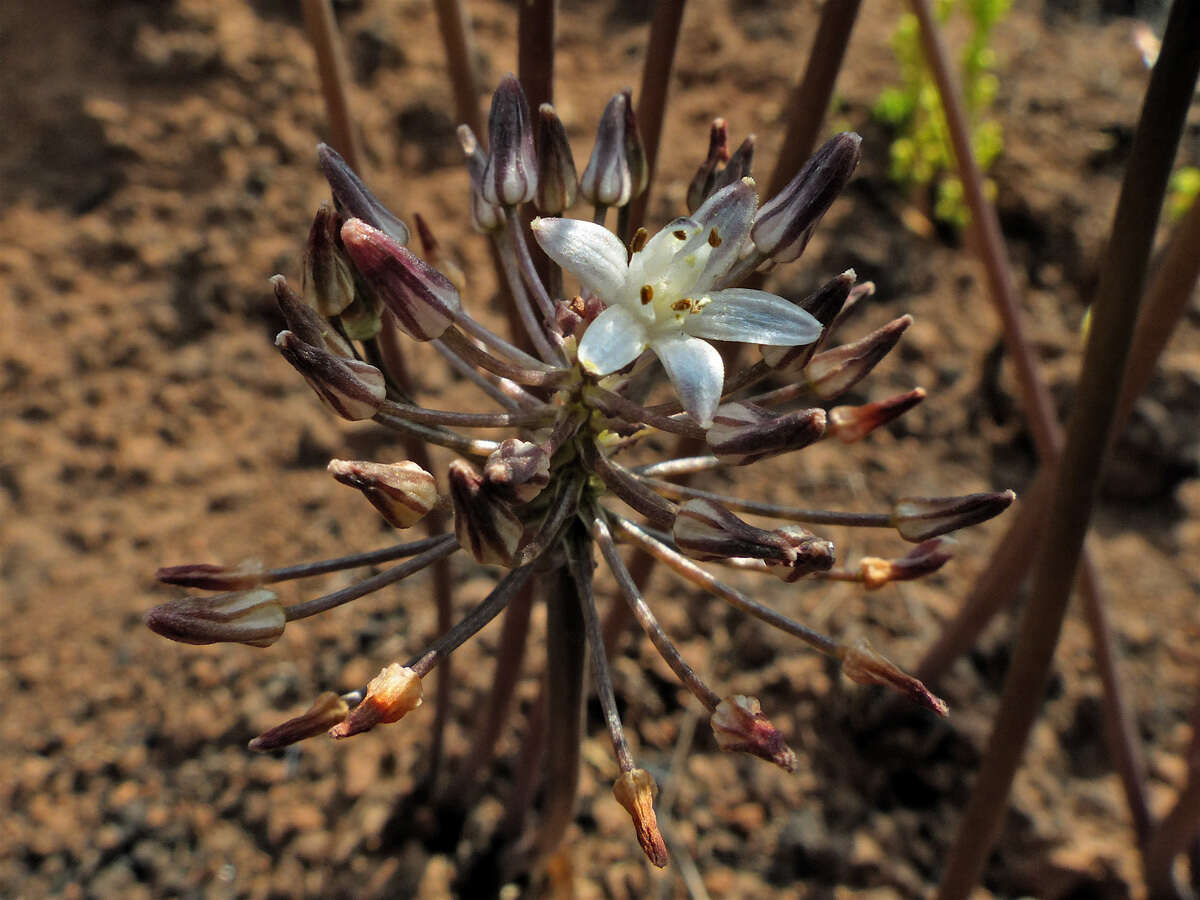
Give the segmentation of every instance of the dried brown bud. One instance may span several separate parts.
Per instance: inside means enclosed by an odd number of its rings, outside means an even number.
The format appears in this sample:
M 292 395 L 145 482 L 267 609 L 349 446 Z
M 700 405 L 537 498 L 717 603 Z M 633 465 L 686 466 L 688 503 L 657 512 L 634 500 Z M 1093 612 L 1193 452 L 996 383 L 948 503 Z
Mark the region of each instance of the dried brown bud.
M 448 469 L 450 491 L 455 511 L 455 531 L 460 545 L 469 552 L 479 563 L 506 566 L 512 565 L 524 534 L 524 528 L 520 520 L 508 505 L 485 489 L 483 480 L 470 464 L 462 460 L 453 460 Z
M 341 483 L 358 489 L 392 526 L 402 529 L 410 527 L 418 522 L 437 505 L 438 495 L 435 477 L 412 461 L 403 461 L 392 464 L 332 459 L 326 469 Z
M 216 643 L 241 643 L 258 647 L 269 647 L 283 634 L 286 622 L 284 609 L 273 591 L 261 588 L 201 597 L 185 597 L 152 608 L 143 615 L 143 622 L 155 633 L 181 643 L 200 645 Z
M 824 284 L 820 288 L 797 303 L 799 307 L 812 315 L 824 329 L 821 338 L 807 345 L 794 347 L 765 345 L 760 348 L 763 359 L 771 368 L 786 368 L 805 365 L 823 341 L 832 324 L 847 301 L 855 282 L 856 274 L 852 268 Z
M 576 201 L 578 193 L 578 178 L 573 156 L 564 127 L 552 104 L 544 103 L 539 108 L 539 117 L 537 134 L 538 184 L 535 202 L 540 214 L 546 216 L 559 216 Z
M 636 768 L 620 775 L 613 785 L 613 794 L 618 802 L 630 815 L 633 821 L 638 842 L 648 859 L 657 867 L 664 868 L 669 860 L 665 842 L 659 830 L 653 804 L 657 791 L 657 786 L 651 775 L 644 769 Z
M 355 288 L 353 273 L 340 245 L 339 236 L 342 220 L 328 205 L 322 205 L 317 212 L 310 230 L 305 252 L 305 274 L 304 287 L 314 298 L 317 311 L 323 316 L 329 317 L 339 315 L 354 300 Z
M 626 151 L 626 111 L 628 104 L 625 94 L 619 93 L 612 96 L 605 108 L 599 123 L 596 138 L 591 155 L 579 182 L 580 193 L 590 202 L 598 206 L 623 206 L 628 203 L 632 195 L 632 178 Z
M 872 371 L 877 364 L 890 352 L 913 320 L 911 316 L 906 315 L 896 319 L 858 341 L 815 355 L 804 368 L 804 374 L 810 389 L 826 402 L 846 392 Z
M 257 561 L 247 561 L 235 566 L 223 566 L 212 564 L 187 564 L 160 568 L 156 573 L 155 578 L 164 583 L 204 590 L 229 591 L 242 591 L 259 586 L 264 580 L 262 563 Z
M 790 773 L 795 771 L 797 760 L 796 754 L 786 743 L 782 735 L 762 712 L 761 705 L 757 698 L 744 695 L 734 695 L 724 699 L 719 704 L 709 720 L 718 745 L 723 751 L 747 753 L 778 765 Z
M 767 531 L 751 525 L 715 502 L 703 499 L 691 499 L 678 508 L 672 531 L 675 543 L 687 556 L 704 561 L 731 558 L 759 558 L 790 566 L 795 560 L 795 552 L 789 541 L 777 532 Z
M 491 454 L 484 466 L 483 479 L 487 490 L 501 499 L 513 504 L 524 504 L 535 498 L 549 483 L 549 455 L 544 448 L 534 443 L 511 438 L 503 441 L 498 449 Z
M 913 542 L 921 542 L 936 536 L 988 520 L 1007 509 L 1015 499 L 1015 493 L 1009 490 L 1001 492 L 979 493 L 955 497 L 933 498 L 908 497 L 897 500 L 892 511 L 892 524 L 904 539 Z
M 324 692 L 318 696 L 310 708 L 301 715 L 288 720 L 264 732 L 249 742 L 248 749 L 258 752 L 266 752 L 282 748 L 325 732 L 345 719 L 349 711 L 347 703 L 335 692 Z
M 386 395 L 385 377 L 378 369 L 361 361 L 339 357 L 302 341 L 290 331 L 284 330 L 277 335 L 275 344 L 285 358 L 304 378 L 322 400 L 338 415 L 351 421 L 368 419 L 375 415 Z
M 878 589 L 891 582 L 917 579 L 936 571 L 953 557 L 948 548 L 953 544 L 953 539 L 942 537 L 924 541 L 903 557 L 896 560 L 889 560 L 873 557 L 866 557 L 861 560 L 860 564 L 863 583 L 868 590 Z
M 767 561 L 768 571 L 787 583 L 792 583 L 804 576 L 812 573 L 831 569 L 836 560 L 836 551 L 833 543 L 827 539 L 819 537 L 798 525 L 789 525 L 773 531 L 789 548 L 793 557 L 791 562 L 777 562 Z
M 409 230 L 403 222 L 380 203 L 339 154 L 324 143 L 317 145 L 319 165 L 330 186 L 337 210 L 346 218 L 357 218 L 382 231 L 401 244 L 407 244 L 409 240 Z
M 729 159 L 727 123 L 722 117 L 713 120 L 710 129 L 710 141 L 707 155 L 690 182 L 686 194 L 686 202 L 689 212 L 695 212 L 713 192 L 717 174 L 717 167 Z
M 277 304 L 290 330 L 303 342 L 346 358 L 354 358 L 354 352 L 346 340 L 334 329 L 330 323 L 293 291 L 282 275 L 275 275 L 270 280 L 275 293 Z
M 923 389 L 917 388 L 909 392 L 884 400 L 860 406 L 839 406 L 830 410 L 828 417 L 828 432 L 845 444 L 853 443 L 865 437 L 878 428 L 893 421 L 923 401 L 927 393 Z
M 814 408 L 778 415 L 764 408 L 744 401 L 721 404 L 713 416 L 713 424 L 706 433 L 706 440 L 714 455 L 727 465 L 746 465 L 765 458 L 806 447 L 820 438 L 825 431 L 826 415 L 823 410 Z
M 510 73 L 504 77 L 493 95 L 488 124 L 490 150 L 482 180 L 482 195 L 489 203 L 500 206 L 513 206 L 532 200 L 536 192 L 538 178 L 533 132 L 528 102 L 518 79 Z
M 639 128 L 632 96 L 632 89 L 626 88 L 622 93 L 625 99 L 624 144 L 625 155 L 631 178 L 631 197 L 637 197 L 646 190 L 649 182 L 649 165 Z
M 715 178 L 711 192 L 715 194 L 728 185 L 736 183 L 744 178 L 752 177 L 752 166 L 756 141 L 755 135 L 751 134 L 741 144 Z
M 948 716 L 948 708 L 945 702 L 928 690 L 921 681 L 907 674 L 872 648 L 866 640 L 860 639 L 852 645 L 841 648 L 842 670 L 846 677 L 857 684 L 886 686 L 906 696 L 914 702 L 931 710 L 941 717 Z
M 412 669 L 393 662 L 368 683 L 366 694 L 360 704 L 350 711 L 345 720 L 329 729 L 330 736 L 341 739 L 370 730 L 377 725 L 395 722 L 422 705 L 422 685 L 420 676 Z

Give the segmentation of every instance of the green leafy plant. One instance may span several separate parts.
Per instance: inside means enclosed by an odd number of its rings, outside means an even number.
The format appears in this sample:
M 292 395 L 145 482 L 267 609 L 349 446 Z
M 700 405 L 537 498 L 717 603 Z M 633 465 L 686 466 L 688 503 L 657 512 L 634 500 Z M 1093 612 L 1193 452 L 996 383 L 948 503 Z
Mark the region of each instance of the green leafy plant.
M 901 71 L 901 85 L 884 89 L 875 105 L 874 116 L 894 128 L 897 134 L 890 148 L 890 178 L 914 191 L 924 185 L 932 188 L 932 217 L 961 229 L 969 219 L 961 184 L 955 173 L 949 133 L 936 86 L 928 70 L 920 44 L 918 21 L 911 13 L 903 15 L 890 42 Z M 988 115 L 999 87 L 995 72 L 995 52 L 990 45 L 995 27 L 1009 12 L 1010 0 L 938 0 L 935 11 L 940 24 L 946 25 L 957 13 L 965 16 L 970 32 L 960 57 L 962 86 L 971 128 L 971 145 L 981 169 L 986 172 L 1004 149 L 1001 123 Z M 989 192 L 995 189 L 990 181 L 985 185 Z

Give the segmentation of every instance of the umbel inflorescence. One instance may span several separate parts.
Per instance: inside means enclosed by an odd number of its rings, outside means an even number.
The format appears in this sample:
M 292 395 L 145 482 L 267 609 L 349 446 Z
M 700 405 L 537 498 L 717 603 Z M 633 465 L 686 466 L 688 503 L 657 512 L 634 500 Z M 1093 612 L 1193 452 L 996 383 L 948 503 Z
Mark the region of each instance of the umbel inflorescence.
M 848 308 L 874 290 L 848 270 L 798 302 L 742 285 L 767 267 L 795 260 L 858 164 L 860 137 L 841 133 L 822 146 L 781 193 L 761 206 L 751 173 L 753 138 L 730 155 L 721 121 L 714 124 L 709 154 L 687 191 L 690 212 L 656 232 L 629 231 L 628 202 L 645 189 L 649 174 L 627 91 L 613 96 L 602 117 L 591 159 L 578 177 L 562 124 L 548 104 L 533 122 L 521 85 L 509 75 L 493 95 L 487 153 L 465 125 L 459 131 L 471 176 L 470 213 L 475 229 L 491 235 L 528 351 L 487 329 L 463 308 L 460 273 L 443 261 L 422 222 L 425 259 L 408 248 L 410 229 L 379 202 L 338 154 L 323 144 L 317 153 L 334 202 L 318 211 L 308 240 L 303 297 L 281 275 L 271 279 L 287 328 L 275 339 L 279 351 L 332 410 L 348 420 L 371 420 L 414 440 L 455 450 L 442 494 L 437 478 L 414 460 L 390 463 L 334 459 L 328 469 L 337 480 L 360 490 L 392 527 L 405 530 L 446 505 L 453 509 L 453 531 L 353 556 L 283 568 L 194 564 L 160 569 L 160 581 L 219 593 L 180 598 L 149 610 L 145 623 L 159 634 L 186 643 L 238 642 L 265 648 L 281 636 L 288 623 L 323 612 L 392 584 L 459 551 L 507 571 L 487 598 L 404 664 L 391 664 L 359 691 L 324 693 L 307 712 L 255 738 L 250 747 L 268 751 L 324 732 L 341 739 L 399 719 L 422 704 L 422 680 L 458 646 L 496 617 L 532 577 L 564 572 L 572 591 L 547 593 L 548 614 L 580 623 L 590 649 L 593 684 L 608 723 L 620 773 L 613 793 L 634 819 L 639 841 L 653 863 L 665 865 L 666 851 L 654 821 L 652 777 L 634 764 L 620 724 L 593 591 L 593 571 L 599 556 L 649 640 L 708 714 L 719 747 L 754 754 L 791 770 L 797 759 L 752 696 L 720 696 L 687 664 L 658 623 L 617 547 L 622 542 L 643 551 L 690 582 L 837 659 L 852 681 L 890 686 L 944 716 L 943 702 L 863 642 L 847 644 L 808 628 L 722 582 L 697 561 L 762 572 L 792 582 L 803 578 L 861 582 L 867 589 L 932 573 L 949 559 L 947 532 L 991 518 L 1010 504 L 1012 492 L 898 500 L 889 512 L 864 514 L 798 509 L 719 495 L 670 480 L 792 452 L 821 440 L 857 441 L 922 401 L 922 389 L 863 406 L 833 405 L 893 348 L 912 319 L 905 315 L 853 343 L 830 345 Z M 398 333 L 428 343 L 496 404 L 491 412 L 424 409 L 405 393 L 396 353 Z M 833 544 L 803 527 L 814 523 L 893 528 L 915 548 L 896 559 L 865 558 L 854 568 L 838 567 Z M 347 588 L 286 607 L 268 586 L 278 581 L 393 563 Z M 650 464 L 628 465 L 630 449 L 655 431 L 678 436 L 688 455 Z M 756 345 L 757 360 L 729 375 L 714 341 Z M 517 208 L 532 203 L 540 214 L 530 226 L 545 259 L 534 260 Z M 593 220 L 562 218 L 580 194 L 594 206 Z M 739 511 L 791 523 L 765 529 L 741 519 Z M 462 429 L 508 432 L 500 441 L 466 435 Z M 649 405 L 661 372 L 673 390 Z M 618 209 L 616 233 L 604 226 L 610 206 Z M 564 271 L 579 285 L 564 292 Z M 787 386 L 761 390 L 768 377 Z

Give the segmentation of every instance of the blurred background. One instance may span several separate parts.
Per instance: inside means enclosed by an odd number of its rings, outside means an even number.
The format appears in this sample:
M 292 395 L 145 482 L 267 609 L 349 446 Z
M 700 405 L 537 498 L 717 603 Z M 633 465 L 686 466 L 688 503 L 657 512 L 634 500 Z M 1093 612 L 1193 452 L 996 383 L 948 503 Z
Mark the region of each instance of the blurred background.
M 438 897 L 475 894 L 456 877 L 496 828 L 543 655 L 535 642 L 487 797 L 458 836 L 441 827 L 423 781 L 430 709 L 340 745 L 319 738 L 276 757 L 249 754 L 245 742 L 329 690 L 350 690 L 431 638 L 435 619 L 424 575 L 292 628 L 271 649 L 172 645 L 143 628 L 142 611 L 177 594 L 152 579 L 157 566 L 194 561 L 280 564 L 380 547 L 391 539 L 376 512 L 322 471 L 329 457 L 400 460 L 399 443 L 374 425 L 335 422 L 271 346 L 280 323 L 266 278 L 279 271 L 298 285 L 306 229 L 326 193 L 313 148 L 327 133 L 312 53 L 291 0 L 15 1 L 0 5 L 0 802 L 0 894 L 11 897 Z M 691 663 L 722 693 L 754 693 L 801 756 L 797 775 L 717 751 L 705 723 L 689 738 L 693 704 L 644 641 L 629 640 L 615 661 L 618 695 L 639 759 L 669 790 L 668 818 L 712 897 L 922 897 L 931 892 L 969 790 L 1008 661 L 1013 617 L 1002 616 L 941 684 L 952 715 L 943 722 L 918 709 L 881 717 L 878 690 L 853 687 L 813 654 L 658 571 L 646 597 Z M 759 466 L 717 489 L 814 507 L 885 510 L 894 497 L 1025 488 L 1036 462 L 985 285 L 936 183 L 897 181 L 895 141 L 906 134 L 883 90 L 905 86 L 900 1 L 864 3 L 823 135 L 850 128 L 864 134 L 862 167 L 800 261 L 773 274 L 773 290 L 798 297 L 850 266 L 879 287 L 844 330 L 854 338 L 907 311 L 917 318 L 900 347 L 856 393 L 862 403 L 923 385 L 931 397 L 896 425 L 849 449 L 829 442 Z M 1162 10 L 1117 0 L 1018 0 L 988 33 L 984 119 L 995 122 L 990 179 L 1043 373 L 1065 415 L 1081 357 L 1082 332 L 1147 76 L 1144 53 Z M 1124 436 L 1105 480 L 1091 541 L 1111 603 L 1123 676 L 1148 758 L 1152 810 L 1161 815 L 1183 783 L 1197 686 L 1197 596 L 1200 589 L 1200 342 L 1194 305 Z M 1051 689 L 984 884 L 992 896 L 1131 897 L 1142 891 L 1126 808 L 1101 735 L 1101 693 L 1085 628 L 1069 618 Z M 469 230 L 466 182 L 433 8 L 419 0 L 336 2 L 354 79 L 353 104 L 375 193 L 405 219 L 420 211 L 468 277 L 467 304 L 497 324 L 486 242 Z M 753 131 L 764 181 L 782 139 L 789 93 L 806 60 L 819 8 L 809 0 L 692 0 L 686 10 L 649 219 L 658 224 L 678 215 L 716 114 L 727 119 L 732 145 Z M 933 578 L 866 594 L 849 586 L 729 578 L 790 615 L 840 636 L 861 635 L 903 666 L 913 666 L 966 594 L 1004 526 L 1004 518 L 961 535 L 955 560 Z M 565 0 L 560 11 L 556 102 L 582 167 L 607 96 L 640 82 L 649 11 L 632 0 Z M 578 814 L 566 847 L 577 897 L 687 896 L 678 863 L 661 874 L 647 866 L 609 789 L 614 768 L 593 702 Z M 484 86 L 515 68 L 516 6 L 505 1 L 470 2 Z M 449 753 L 465 754 L 498 625 L 459 651 Z M 479 397 L 418 348 L 414 364 L 431 407 L 475 408 Z M 905 552 L 888 536 L 830 530 L 843 560 Z M 456 558 L 457 600 L 463 609 L 484 596 L 497 575 Z M 1178 166 L 1200 165 L 1200 111 L 1195 104 Z M 346 574 L 283 590 L 285 602 L 337 587 Z M 960 11 L 947 30 L 960 51 L 970 39 L 971 19 Z

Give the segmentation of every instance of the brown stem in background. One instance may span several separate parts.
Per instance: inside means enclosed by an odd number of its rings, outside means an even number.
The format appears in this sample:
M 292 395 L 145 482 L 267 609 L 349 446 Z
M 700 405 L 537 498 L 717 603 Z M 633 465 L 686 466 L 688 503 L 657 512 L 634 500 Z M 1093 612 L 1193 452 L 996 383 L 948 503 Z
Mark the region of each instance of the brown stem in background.
M 1200 775 L 1193 767 L 1189 772 L 1187 781 L 1173 806 L 1155 831 L 1145 850 L 1148 889 L 1151 898 L 1176 898 L 1181 896 L 1172 871 L 1175 857 L 1186 849 L 1188 844 L 1195 836 L 1200 823 Z
M 541 104 L 554 102 L 553 82 L 554 78 L 555 48 L 554 42 L 557 10 L 557 0 L 522 0 L 518 5 L 518 77 L 526 94 L 530 109 L 536 114 Z
M 986 755 L 948 860 L 938 896 L 942 900 L 966 899 L 977 882 L 1000 827 L 1013 780 L 1042 699 L 1083 546 L 1103 462 L 1107 455 L 1123 370 L 1129 352 L 1155 229 L 1171 166 L 1200 70 L 1200 2 L 1177 0 L 1172 5 L 1159 57 L 1151 74 L 1115 216 L 1094 309 L 1093 323 L 1060 468 L 1070 476 L 1060 479 L 1047 518 L 1043 543 L 1035 565 L 1032 598 L 1022 617 L 1020 632 Z M 1171 883 L 1169 872 L 1147 872 L 1150 884 Z M 928 30 L 929 10 L 926 0 L 914 0 L 915 6 L 924 8 Z
M 860 7 L 861 0 L 828 0 L 822 6 L 820 18 L 804 74 L 790 96 L 788 126 L 776 165 L 764 196 L 771 197 L 777 194 L 796 174 L 815 148 Z
M 650 28 L 640 89 L 637 100 L 636 115 L 648 166 L 649 178 L 646 190 L 629 202 L 628 231 L 632 233 L 643 224 L 655 178 L 657 159 L 665 116 L 672 69 L 686 0 L 658 0 Z
M 434 4 L 455 100 L 455 109 L 458 121 L 469 126 L 481 142 L 486 139 L 479 107 L 479 79 L 475 66 L 469 23 L 469 17 L 464 0 L 435 0 Z
M 321 88 L 330 128 L 330 144 L 361 177 L 365 177 L 362 147 L 349 110 L 348 93 L 349 78 L 347 64 L 340 42 L 335 18 L 330 0 L 302 0 L 303 15 L 309 38 L 315 52 Z

